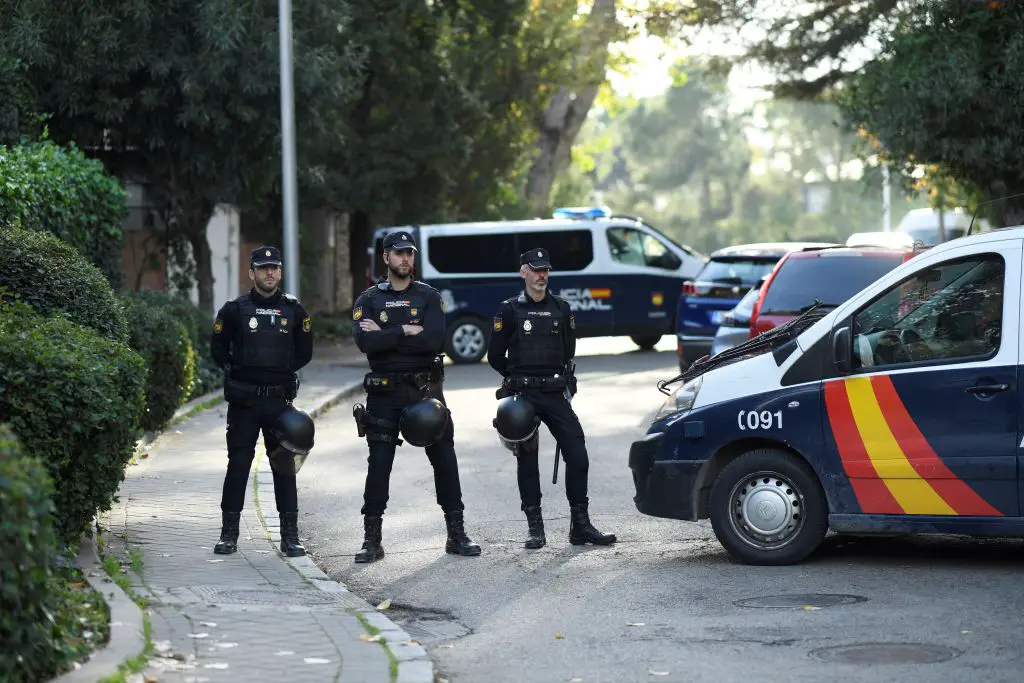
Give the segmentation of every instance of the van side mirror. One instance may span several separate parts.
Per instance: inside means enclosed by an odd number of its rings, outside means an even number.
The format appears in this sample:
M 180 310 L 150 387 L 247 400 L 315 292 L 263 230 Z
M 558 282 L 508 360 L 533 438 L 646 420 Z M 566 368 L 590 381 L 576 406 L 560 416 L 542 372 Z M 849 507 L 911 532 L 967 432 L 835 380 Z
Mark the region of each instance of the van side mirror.
M 841 373 L 849 373 L 851 370 L 851 358 L 852 354 L 851 331 L 849 327 L 844 327 L 835 330 L 833 333 L 833 359 L 834 367 Z

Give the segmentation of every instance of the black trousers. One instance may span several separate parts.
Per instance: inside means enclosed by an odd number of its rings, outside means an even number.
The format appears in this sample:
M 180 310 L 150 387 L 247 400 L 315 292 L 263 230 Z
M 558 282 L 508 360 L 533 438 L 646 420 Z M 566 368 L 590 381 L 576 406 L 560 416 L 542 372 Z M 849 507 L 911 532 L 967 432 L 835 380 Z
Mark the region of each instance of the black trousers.
M 583 429 L 564 392 L 544 392 L 534 389 L 525 389 L 521 395 L 533 405 L 538 416 L 548 428 L 561 449 L 561 455 L 565 465 L 565 490 L 569 505 L 588 504 L 588 479 L 589 461 Z M 541 491 L 539 469 L 539 434 L 533 438 L 517 447 L 517 476 L 522 508 L 541 505 Z
M 424 450 L 433 469 L 437 503 L 445 513 L 464 510 L 456 455 L 454 445 L 454 427 L 451 418 L 441 438 Z M 372 439 L 371 433 L 384 431 L 380 427 L 368 426 L 368 466 L 364 492 L 364 504 L 361 510 L 362 515 L 383 515 L 389 498 L 389 481 L 396 453 L 396 444 Z M 388 393 L 368 393 L 366 409 L 369 416 L 395 424 L 393 431 L 396 436 L 402 410 L 407 406 L 420 400 L 423 396 L 420 390 L 408 384 L 400 384 Z M 430 395 L 446 405 L 440 385 L 431 385 Z M 416 448 L 403 443 L 402 448 L 407 451 Z
M 229 404 L 227 416 L 227 433 L 228 465 L 223 487 L 221 509 L 226 512 L 239 512 L 243 509 L 246 490 L 257 441 L 262 430 L 265 448 L 268 453 L 279 445 L 270 430 L 271 421 L 287 408 L 287 400 L 282 397 L 270 398 L 254 398 L 244 402 L 233 402 Z M 296 477 L 281 475 L 274 471 L 273 475 L 275 499 L 278 512 L 298 512 Z

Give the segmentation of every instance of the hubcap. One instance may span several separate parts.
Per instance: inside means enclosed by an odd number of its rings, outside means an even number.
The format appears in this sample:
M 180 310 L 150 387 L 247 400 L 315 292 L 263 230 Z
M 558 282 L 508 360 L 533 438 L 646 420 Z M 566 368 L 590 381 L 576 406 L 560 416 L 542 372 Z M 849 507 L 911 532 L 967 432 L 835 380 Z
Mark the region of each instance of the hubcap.
M 798 535 L 804 524 L 803 506 L 804 502 L 803 495 L 787 478 L 777 472 L 759 472 L 743 479 L 734 486 L 730 494 L 730 522 L 737 535 L 747 544 L 762 550 L 774 550 L 786 546 Z
M 460 356 L 466 358 L 472 358 L 477 356 L 483 349 L 485 340 L 483 331 L 477 326 L 471 323 L 464 323 L 456 328 L 453 334 L 452 343 L 454 351 Z

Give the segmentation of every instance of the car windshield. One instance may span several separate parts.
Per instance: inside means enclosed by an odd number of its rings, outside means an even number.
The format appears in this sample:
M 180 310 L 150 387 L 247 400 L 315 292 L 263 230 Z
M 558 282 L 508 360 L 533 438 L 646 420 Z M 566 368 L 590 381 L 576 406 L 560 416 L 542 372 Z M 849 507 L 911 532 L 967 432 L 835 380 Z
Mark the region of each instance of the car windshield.
M 696 279 L 700 282 L 711 282 L 750 286 L 756 285 L 762 277 L 771 271 L 779 257 L 759 258 L 744 257 L 746 258 L 718 257 L 708 262 Z
M 802 312 L 817 299 L 827 306 L 836 307 L 864 288 L 899 265 L 904 257 L 902 252 L 866 255 L 858 253 L 821 254 L 806 258 L 790 258 L 782 265 L 769 285 L 761 309 L 760 314 L 794 314 Z

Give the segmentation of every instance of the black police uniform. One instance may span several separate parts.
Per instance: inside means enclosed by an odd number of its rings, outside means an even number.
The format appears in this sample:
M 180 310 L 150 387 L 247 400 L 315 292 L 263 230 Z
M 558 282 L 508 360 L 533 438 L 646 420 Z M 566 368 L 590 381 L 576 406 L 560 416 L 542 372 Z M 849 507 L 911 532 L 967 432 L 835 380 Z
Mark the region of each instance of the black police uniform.
M 401 445 L 400 422 L 403 409 L 428 396 L 444 403 L 442 350 L 445 332 L 445 313 L 439 292 L 425 283 L 413 280 L 405 290 L 395 291 L 386 279 L 364 291 L 355 302 L 352 313 L 355 343 L 368 359 L 371 370 L 363 380 L 367 395 L 366 413 L 361 416 L 369 448 L 368 467 L 361 513 L 364 517 L 364 544 L 355 557 L 355 562 L 372 562 L 384 556 L 381 540 L 382 517 L 389 498 L 389 481 L 397 446 Z M 445 552 L 470 556 L 480 554 L 480 547 L 469 539 L 464 529 L 462 493 L 454 444 L 454 429 L 450 415 L 441 437 L 424 449 L 433 468 L 437 502 L 443 510 L 448 534 Z M 384 251 L 416 249 L 409 233 L 392 232 L 384 240 Z M 372 320 L 380 327 L 379 331 L 363 331 L 358 324 L 364 320 Z M 415 335 L 405 335 L 402 325 L 422 325 L 422 331 Z
M 297 393 L 298 383 L 296 372 L 312 359 L 313 339 L 310 316 L 296 298 L 279 290 L 267 297 L 254 286 L 249 292 L 225 304 L 217 314 L 211 346 L 211 356 L 226 372 L 224 395 L 228 403 L 226 442 L 228 451 L 228 465 L 223 487 L 221 507 L 223 519 L 221 537 L 215 548 L 216 554 L 230 554 L 236 551 L 240 516 L 257 441 L 262 431 L 267 452 L 273 451 L 279 444 L 271 431 L 274 419 L 287 408 Z M 273 471 L 274 492 L 281 523 L 281 551 L 289 556 L 303 556 L 305 552 L 298 539 L 297 522 L 298 512 L 296 478 Z M 281 256 L 276 248 L 264 246 L 252 251 L 250 267 L 254 269 L 264 265 L 281 265 Z
M 570 403 L 570 397 L 576 393 L 575 380 L 568 368 L 576 349 L 575 320 L 568 302 L 548 291 L 539 303 L 524 293 L 504 301 L 495 317 L 487 355 L 489 364 L 505 378 L 498 396 L 519 393 L 533 405 L 537 415 L 548 428 L 559 446 L 565 463 L 565 489 L 571 512 L 570 539 L 571 544 L 592 543 L 602 545 L 615 543 L 615 535 L 601 533 L 589 522 L 587 497 L 589 463 L 583 429 Z M 539 435 L 535 434 L 532 438 L 516 447 L 518 483 L 522 506 L 530 525 L 526 548 L 540 548 L 546 543 L 540 504 L 541 496 L 539 469 Z M 549 255 L 545 249 L 533 249 L 521 255 L 520 263 L 536 270 L 551 270 Z

